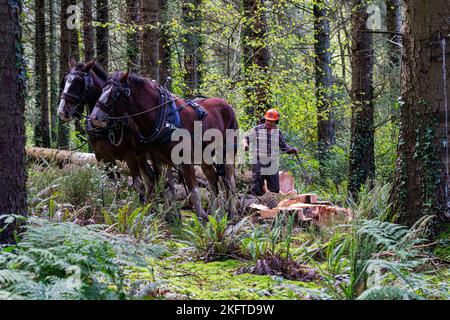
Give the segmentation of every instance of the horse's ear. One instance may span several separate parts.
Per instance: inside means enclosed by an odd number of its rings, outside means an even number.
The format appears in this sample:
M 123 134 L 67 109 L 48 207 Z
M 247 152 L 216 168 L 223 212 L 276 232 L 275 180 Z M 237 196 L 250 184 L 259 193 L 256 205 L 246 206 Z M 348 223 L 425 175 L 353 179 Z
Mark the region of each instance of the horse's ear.
M 123 83 L 127 82 L 129 75 L 129 70 L 123 74 L 120 78 L 120 81 Z
M 70 69 L 76 68 L 75 67 L 77 64 L 77 62 L 73 56 L 72 55 L 69 59 L 69 65 Z
M 90 72 L 90 71 L 94 65 L 96 61 L 96 59 L 94 59 L 86 63 L 82 69 L 83 72 Z

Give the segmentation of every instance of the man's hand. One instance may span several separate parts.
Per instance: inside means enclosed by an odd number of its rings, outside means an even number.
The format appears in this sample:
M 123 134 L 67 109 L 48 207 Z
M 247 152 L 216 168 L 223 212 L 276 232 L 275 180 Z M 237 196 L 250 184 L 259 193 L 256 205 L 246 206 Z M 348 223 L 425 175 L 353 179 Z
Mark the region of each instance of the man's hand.
M 245 138 L 242 140 L 244 146 L 244 150 L 246 153 L 249 149 L 249 146 L 247 138 Z
M 298 154 L 298 149 L 294 147 L 295 148 L 292 148 L 286 153 L 291 154 Z

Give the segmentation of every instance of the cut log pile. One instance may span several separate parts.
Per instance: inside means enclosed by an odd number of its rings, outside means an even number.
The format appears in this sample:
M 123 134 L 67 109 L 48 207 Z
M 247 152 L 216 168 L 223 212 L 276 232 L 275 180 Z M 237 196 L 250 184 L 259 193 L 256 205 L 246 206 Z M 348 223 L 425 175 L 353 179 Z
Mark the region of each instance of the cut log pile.
M 343 208 L 333 205 L 327 201 L 318 201 L 316 194 L 302 194 L 300 195 L 291 195 L 280 201 L 276 207 L 272 208 L 259 204 L 253 204 L 249 206 L 251 208 L 260 214 L 261 218 L 266 219 L 272 219 L 279 215 L 284 213 L 291 214 L 295 214 L 297 220 L 305 222 L 313 222 L 319 225 L 327 225 L 337 221 L 342 222 L 351 220 L 353 215 L 351 209 Z

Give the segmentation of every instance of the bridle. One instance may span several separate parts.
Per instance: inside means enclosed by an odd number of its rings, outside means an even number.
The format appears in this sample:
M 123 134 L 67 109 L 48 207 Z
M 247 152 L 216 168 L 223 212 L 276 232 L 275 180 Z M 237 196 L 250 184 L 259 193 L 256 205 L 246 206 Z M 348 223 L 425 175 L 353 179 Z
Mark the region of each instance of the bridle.
M 128 98 L 130 95 L 130 90 L 127 83 L 122 85 L 117 79 L 110 79 L 107 84 L 102 90 L 104 92 L 108 90 L 113 86 L 114 90 L 111 95 L 112 103 L 108 105 L 101 101 L 97 101 L 96 106 L 101 110 L 107 114 L 109 120 L 117 117 L 111 117 L 114 113 L 114 108 L 117 103 L 123 99 L 125 99 L 125 104 L 128 105 Z
M 69 101 L 73 106 L 68 114 L 69 119 L 73 116 L 79 119 L 82 115 L 82 112 L 79 111 L 80 106 L 82 107 L 86 103 L 88 92 L 88 90 L 94 86 L 93 80 L 90 72 L 85 72 L 78 70 L 73 70 L 66 76 L 66 80 L 70 83 L 76 79 L 80 79 L 84 83 L 83 90 L 80 95 L 73 94 L 68 92 L 64 92 L 61 94 L 61 98 Z

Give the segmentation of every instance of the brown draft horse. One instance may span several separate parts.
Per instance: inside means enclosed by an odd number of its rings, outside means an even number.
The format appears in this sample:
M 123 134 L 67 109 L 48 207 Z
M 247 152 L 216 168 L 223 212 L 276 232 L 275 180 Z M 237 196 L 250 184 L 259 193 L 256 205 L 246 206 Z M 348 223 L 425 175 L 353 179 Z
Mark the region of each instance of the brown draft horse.
M 157 127 L 161 109 L 161 93 L 164 92 L 175 101 L 182 128 L 187 129 L 193 136 L 194 130 L 194 122 L 198 120 L 197 112 L 192 107 L 185 107 L 187 102 L 182 99 L 173 97 L 168 91 L 160 87 L 153 81 L 128 73 L 116 72 L 111 78 L 105 88 L 90 117 L 94 126 L 106 128 L 109 119 L 133 118 L 139 129 L 139 134 L 143 137 L 153 136 Z M 203 132 L 209 129 L 216 129 L 226 138 L 226 129 L 237 130 L 238 126 L 234 110 L 224 99 L 216 98 L 207 98 L 197 103 L 208 113 L 201 121 Z M 193 162 L 182 162 L 181 167 L 182 173 L 189 191 L 191 200 L 197 215 L 206 220 L 207 216 L 201 205 L 201 196 L 196 180 Z M 230 215 L 234 214 L 236 202 L 233 198 L 235 191 L 235 149 L 237 138 L 233 137 L 234 141 L 225 141 L 225 146 L 233 144 L 232 159 L 224 164 L 223 180 L 227 191 L 227 195 L 231 201 L 229 209 Z M 150 150 L 158 161 L 174 166 L 171 156 L 172 150 L 178 142 L 169 140 L 163 143 L 157 141 L 147 143 L 146 150 Z M 202 156 L 201 167 L 213 192 L 218 195 L 218 173 L 214 165 L 205 163 Z M 213 141 L 202 143 L 203 149 Z M 194 158 L 193 152 L 194 148 L 191 148 L 190 158 Z
M 136 139 L 125 125 L 121 124 L 113 133 L 117 142 L 111 140 L 111 132 L 95 130 L 90 131 L 90 137 L 89 141 L 94 149 L 95 155 L 97 160 L 107 163 L 109 167 L 114 166 L 117 159 L 125 161 L 130 171 L 133 181 L 133 186 L 138 193 L 141 201 L 145 202 L 153 187 L 153 183 L 155 179 L 154 174 L 146 159 L 145 155 L 139 157 L 136 151 L 137 146 Z M 64 88 L 61 95 L 58 112 L 62 121 L 67 122 L 73 119 L 73 117 L 81 117 L 85 103 L 89 109 L 89 114 L 93 110 L 96 102 L 102 93 L 102 88 L 105 86 L 108 76 L 101 66 L 93 60 L 85 64 L 76 62 L 72 57 L 69 62 L 70 70 L 64 80 Z M 128 126 L 135 126 L 134 121 L 128 121 Z

